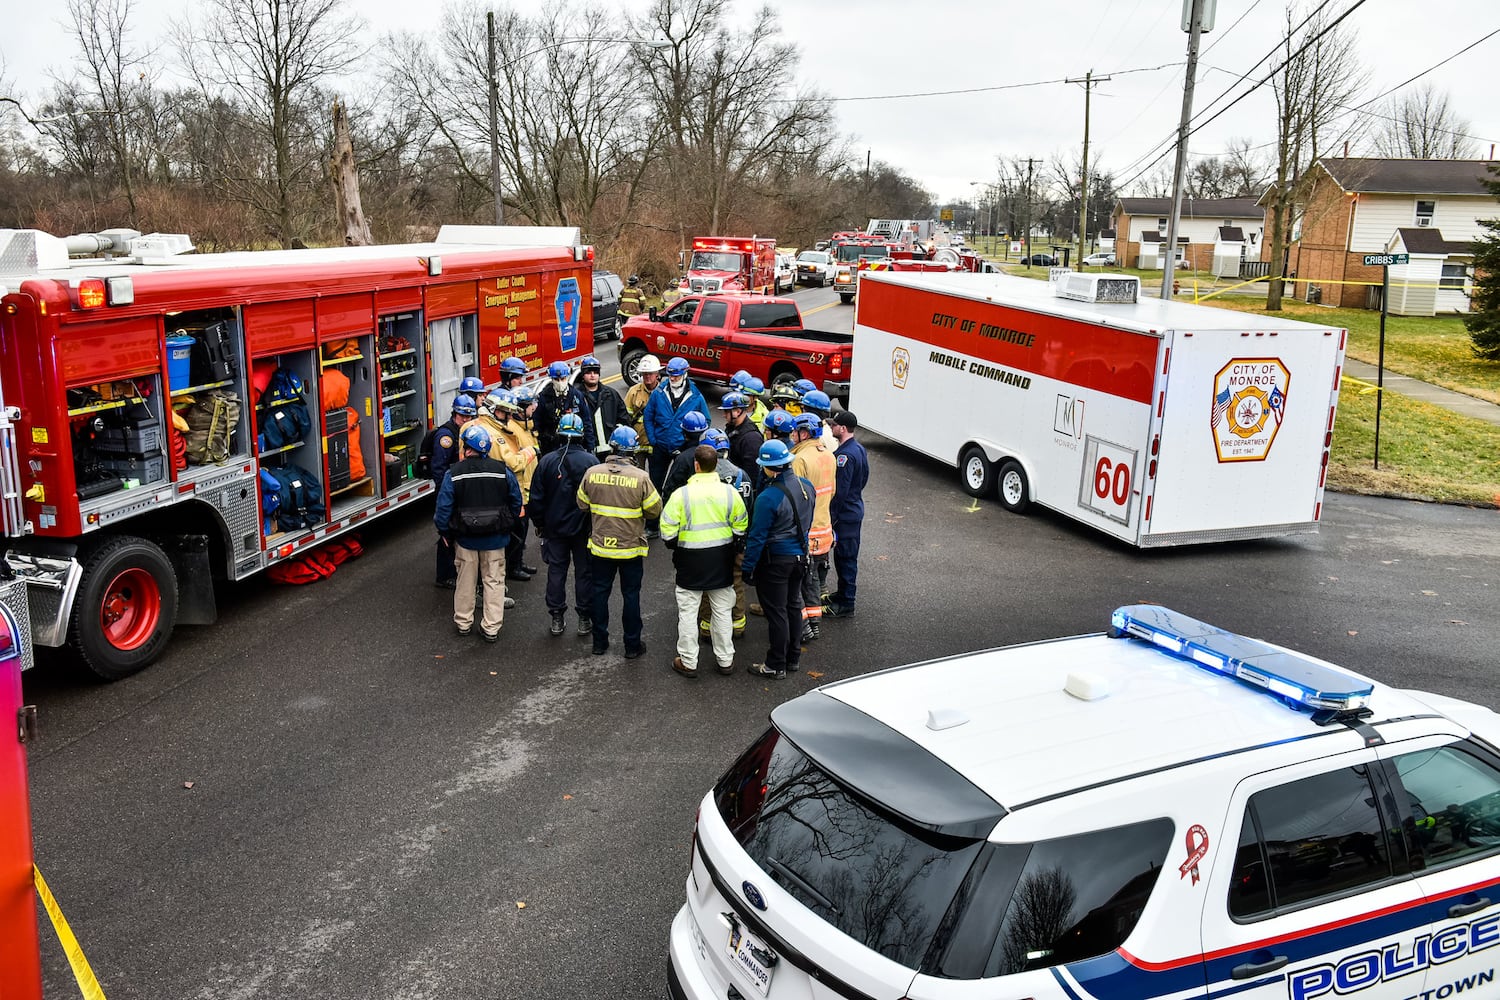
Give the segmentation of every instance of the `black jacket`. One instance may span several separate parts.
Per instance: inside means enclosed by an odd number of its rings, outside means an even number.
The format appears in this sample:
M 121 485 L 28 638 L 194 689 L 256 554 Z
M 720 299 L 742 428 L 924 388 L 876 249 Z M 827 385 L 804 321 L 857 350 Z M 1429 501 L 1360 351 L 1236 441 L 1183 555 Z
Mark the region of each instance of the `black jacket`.
M 542 457 L 532 477 L 528 514 L 540 535 L 552 538 L 573 538 L 590 533 L 591 518 L 588 512 L 579 508 L 576 496 L 584 475 L 598 462 L 577 439 L 573 439 Z
M 564 413 L 571 412 L 578 414 L 584 423 L 584 439 L 588 451 L 593 452 L 598 444 L 591 419 L 592 411 L 582 390 L 576 386 L 569 384 L 560 397 L 549 380 L 537 394 L 537 406 L 532 418 L 532 422 L 543 453 L 553 451 L 559 444 L 556 430 L 560 416 Z
M 764 442 L 763 433 L 748 418 L 737 428 L 731 428 L 727 432 L 730 444 L 729 458 L 733 464 L 737 466 L 753 481 L 758 478 L 759 468 L 757 462 L 760 449 Z
M 608 450 L 608 440 L 613 431 L 622 424 L 629 425 L 629 420 L 623 399 L 614 388 L 601 382 L 594 393 L 590 393 L 581 383 L 574 386 L 589 405 L 589 411 L 584 417 L 589 430 L 593 431 L 597 438 L 594 446 L 595 452 Z M 597 413 L 602 428 L 594 425 L 594 418 Z
M 664 504 L 675 490 L 681 488 L 696 471 L 694 451 L 701 442 L 701 434 L 685 434 L 683 447 L 674 459 L 665 478 L 661 493 Z

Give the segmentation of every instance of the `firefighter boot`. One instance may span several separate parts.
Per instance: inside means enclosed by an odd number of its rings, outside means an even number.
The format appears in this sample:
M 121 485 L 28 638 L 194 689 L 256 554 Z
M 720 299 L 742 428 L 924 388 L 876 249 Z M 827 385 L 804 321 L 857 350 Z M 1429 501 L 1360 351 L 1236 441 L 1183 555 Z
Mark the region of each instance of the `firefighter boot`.
M 563 611 L 551 611 L 550 634 L 555 637 L 560 636 L 564 633 L 565 623 L 565 616 Z

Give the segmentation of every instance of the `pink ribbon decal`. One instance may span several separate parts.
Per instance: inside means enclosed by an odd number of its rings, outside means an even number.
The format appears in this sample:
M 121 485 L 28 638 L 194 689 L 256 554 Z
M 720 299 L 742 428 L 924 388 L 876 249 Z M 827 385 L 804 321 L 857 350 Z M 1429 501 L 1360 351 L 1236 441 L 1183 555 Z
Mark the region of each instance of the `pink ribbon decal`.
M 1188 853 L 1187 859 L 1179 868 L 1180 878 L 1192 874 L 1192 884 L 1196 885 L 1200 878 L 1198 867 L 1199 862 L 1205 857 L 1209 846 L 1209 839 L 1205 829 L 1202 825 L 1195 824 L 1187 831 L 1185 839 Z M 1195 844 L 1195 835 L 1198 840 Z

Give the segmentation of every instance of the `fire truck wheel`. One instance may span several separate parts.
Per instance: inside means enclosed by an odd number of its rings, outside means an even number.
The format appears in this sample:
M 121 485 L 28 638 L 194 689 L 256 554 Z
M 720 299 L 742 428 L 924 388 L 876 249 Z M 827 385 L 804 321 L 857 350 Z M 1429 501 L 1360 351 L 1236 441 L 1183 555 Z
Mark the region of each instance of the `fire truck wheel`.
M 1030 505 L 1029 484 L 1025 471 L 1020 463 L 1012 459 L 1001 462 L 998 479 L 998 492 L 1001 505 L 1013 513 L 1023 513 Z
M 641 361 L 647 353 L 644 348 L 637 347 L 625 351 L 621 357 L 621 371 L 622 379 L 627 386 L 633 386 L 640 381 L 638 369 Z
M 963 452 L 959 465 L 962 487 L 968 495 L 978 498 L 985 497 L 994 492 L 996 482 L 994 465 L 988 460 L 983 449 L 977 446 L 971 446 Z
M 72 610 L 68 640 L 91 672 L 105 680 L 117 680 L 144 669 L 162 653 L 173 631 L 177 610 L 177 579 L 170 560 L 156 544 L 136 536 L 116 536 L 101 540 L 85 558 L 82 582 Z

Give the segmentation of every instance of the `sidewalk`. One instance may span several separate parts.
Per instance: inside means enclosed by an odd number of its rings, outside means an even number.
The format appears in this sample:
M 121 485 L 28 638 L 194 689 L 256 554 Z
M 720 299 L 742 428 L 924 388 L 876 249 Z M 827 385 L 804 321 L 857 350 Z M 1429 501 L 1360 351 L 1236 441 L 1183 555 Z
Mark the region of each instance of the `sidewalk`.
M 1435 405 L 1466 416 L 1500 426 L 1500 405 L 1436 386 L 1410 377 L 1393 373 L 1387 368 L 1383 379 L 1385 390 Z M 1346 357 L 1344 374 L 1374 384 L 1376 380 L 1376 366 Z

